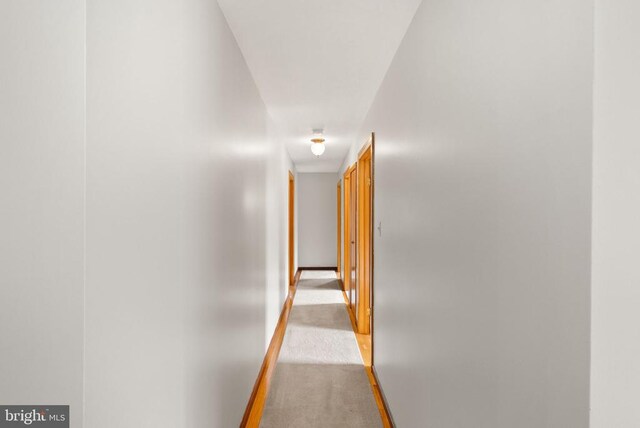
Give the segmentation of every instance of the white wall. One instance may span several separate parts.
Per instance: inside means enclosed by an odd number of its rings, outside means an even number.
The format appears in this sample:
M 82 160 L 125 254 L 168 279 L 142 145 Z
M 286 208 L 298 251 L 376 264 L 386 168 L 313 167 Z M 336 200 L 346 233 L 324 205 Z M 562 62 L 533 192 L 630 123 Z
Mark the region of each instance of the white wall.
M 82 426 L 83 321 L 84 183 L 84 65 L 85 1 L 65 0 L 55 1 L 0 1 L 0 345 L 0 404 L 69 404 L 71 408 L 71 426 Z
M 591 144 L 593 7 L 588 1 L 560 0 L 554 2 L 430 0 L 421 5 L 375 99 L 359 140 L 344 165 L 351 161 L 369 131 L 376 131 L 376 221 L 382 221 L 382 235 L 375 238 L 375 322 L 374 361 L 397 426 L 501 428 L 586 427 L 589 422 L 589 383 Z
M 640 426 L 640 408 L 637 401 L 640 393 L 640 274 L 638 259 L 640 252 L 640 130 L 638 123 L 640 116 L 640 81 L 640 57 L 637 52 L 640 39 L 640 3 L 636 1 L 607 1 L 597 0 L 596 6 L 594 113 L 593 241 L 592 314 L 591 427 L 596 428 L 616 427 L 629 428 Z
M 181 163 L 187 141 L 181 139 L 180 61 L 180 10 L 178 2 L 164 1 L 152 10 L 151 1 L 111 2 L 87 1 L 87 259 L 85 328 L 85 426 L 92 427 L 154 425 L 165 427 L 182 423 L 186 416 L 183 396 L 187 390 L 182 371 L 185 345 L 182 320 L 188 288 L 181 284 Z
M 70 404 L 72 426 L 103 427 L 233 426 L 239 424 L 272 332 L 286 292 L 286 188 L 291 161 L 276 133 L 269 130 L 266 110 L 235 41 L 216 3 L 203 0 L 127 1 L 87 1 L 32 2 L 6 1 L 0 7 L 0 50 L 4 60 L 0 72 L 0 148 L 0 282 L 0 402 L 7 404 Z
M 266 230 L 267 238 L 266 242 L 267 272 L 266 314 L 265 333 L 265 351 L 269 344 L 275 329 L 283 304 L 288 292 L 289 273 L 288 266 L 288 205 L 289 171 L 296 177 L 296 169 L 275 128 L 271 119 L 268 124 L 270 144 L 268 169 L 266 186 L 267 218 Z M 296 227 L 297 217 L 294 211 L 294 273 L 297 268 L 297 238 Z
M 337 220 L 336 190 L 339 177 L 334 173 L 299 173 L 297 183 L 298 191 L 299 237 L 299 265 L 305 267 L 321 267 L 336 266 L 337 260 L 336 248 Z
M 266 197 L 277 173 L 286 181 L 286 152 L 269 134 L 267 112 L 217 2 L 201 0 L 145 0 L 105 2 L 88 1 L 87 44 L 88 57 L 86 379 L 86 424 L 92 428 L 120 426 L 233 426 L 239 423 L 262 360 L 273 312 L 279 312 L 282 301 L 282 254 L 280 234 L 269 235 L 268 226 L 275 223 L 287 200 L 280 189 Z M 280 257 L 272 258 L 267 250 L 274 250 Z

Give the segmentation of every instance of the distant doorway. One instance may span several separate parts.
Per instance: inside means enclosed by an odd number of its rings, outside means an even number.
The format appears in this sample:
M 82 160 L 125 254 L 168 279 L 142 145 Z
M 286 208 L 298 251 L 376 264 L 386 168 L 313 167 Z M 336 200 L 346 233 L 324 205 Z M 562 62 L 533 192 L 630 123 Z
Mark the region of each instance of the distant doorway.
M 357 224 L 357 174 L 356 163 L 348 168 L 343 177 L 344 185 L 344 204 L 345 208 L 344 225 L 344 285 L 350 307 L 357 318 L 357 273 L 356 269 L 357 265 L 357 244 L 356 240 Z
M 349 231 L 351 211 L 350 204 L 350 169 L 349 167 L 343 176 L 343 201 L 344 211 L 341 225 L 342 227 L 342 247 L 343 263 L 342 278 L 344 290 L 347 295 L 347 299 L 349 299 L 350 281 L 350 258 L 349 253 L 350 245 L 350 231 Z
M 294 212 L 295 183 L 294 177 L 291 171 L 289 171 L 288 192 L 288 248 L 289 282 L 289 286 L 294 285 L 294 250 L 295 252 L 294 243 L 294 223 L 295 225 Z
M 338 182 L 337 187 L 337 245 L 337 267 L 336 269 L 339 276 L 341 272 L 341 184 L 342 183 Z

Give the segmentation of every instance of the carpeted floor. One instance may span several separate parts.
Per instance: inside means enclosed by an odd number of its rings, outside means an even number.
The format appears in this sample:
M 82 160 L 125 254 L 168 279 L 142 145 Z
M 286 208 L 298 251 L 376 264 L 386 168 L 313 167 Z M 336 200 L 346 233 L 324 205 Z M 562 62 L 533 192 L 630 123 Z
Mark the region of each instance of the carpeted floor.
M 335 272 L 313 271 L 303 271 L 295 296 L 284 339 L 263 413 L 261 424 L 262 428 L 315 427 L 382 427 L 381 419 L 368 378 L 364 370 L 362 360 Z

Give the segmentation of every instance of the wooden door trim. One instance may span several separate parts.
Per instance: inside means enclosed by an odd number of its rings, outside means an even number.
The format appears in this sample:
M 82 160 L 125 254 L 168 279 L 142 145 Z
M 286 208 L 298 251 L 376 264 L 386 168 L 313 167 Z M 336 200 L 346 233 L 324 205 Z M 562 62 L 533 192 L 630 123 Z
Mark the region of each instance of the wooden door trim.
M 367 146 L 370 146 L 371 158 L 370 164 L 371 186 L 370 192 L 371 198 L 371 210 L 370 214 L 371 220 L 370 234 L 371 238 L 370 245 L 370 258 L 371 256 L 370 265 L 371 272 L 370 281 L 370 300 L 371 314 L 370 323 L 371 349 L 372 355 L 371 357 L 372 373 L 378 385 L 377 378 L 375 371 L 373 354 L 374 344 L 374 320 L 375 316 L 374 305 L 374 298 L 375 290 L 374 286 L 375 278 L 374 274 L 375 262 L 375 220 L 375 153 L 376 149 L 375 138 L 375 132 L 371 132 Z M 385 405 L 387 414 L 393 426 L 392 417 L 383 393 L 382 398 Z
M 348 292 L 350 285 L 350 241 L 349 237 L 350 233 L 350 224 L 349 219 L 351 215 L 351 206 L 350 202 L 351 198 L 351 191 L 350 178 L 351 172 L 355 169 L 356 165 L 355 163 L 346 169 L 343 175 L 343 198 L 344 202 L 343 227 L 343 263 L 342 263 L 344 274 L 343 279 L 343 290 Z
M 342 225 L 342 259 L 343 257 L 342 264 L 344 273 L 342 276 L 342 281 L 343 291 L 346 291 L 347 283 L 347 265 L 348 267 L 347 259 L 348 255 L 347 242 L 347 236 L 348 230 L 347 223 L 348 219 L 349 209 L 347 205 L 347 189 L 349 188 L 348 173 L 348 169 L 343 175 L 343 187 L 342 191 L 343 193 L 344 209 Z
M 342 220 L 341 216 L 342 212 L 341 207 L 341 182 L 339 181 L 337 185 L 337 243 L 336 241 L 337 247 L 337 265 L 336 270 L 338 273 L 338 277 L 342 279 L 341 270 L 341 224 Z
M 291 286 L 294 284 L 294 274 L 295 252 L 295 178 L 292 172 L 288 171 L 288 256 L 289 266 L 288 285 Z
M 358 299 L 358 294 L 357 283 L 358 279 L 357 272 L 357 250 L 358 210 L 357 198 L 358 196 L 358 180 L 357 161 L 347 170 L 349 187 L 349 196 L 348 200 L 349 210 L 349 214 L 347 219 L 348 229 L 348 234 L 346 235 L 348 252 L 348 280 L 346 284 L 346 291 L 348 295 L 350 304 L 355 312 Z
M 357 197 L 358 214 L 357 243 L 357 253 L 358 261 L 357 266 L 358 284 L 358 305 L 357 309 L 358 331 L 363 334 L 370 334 L 373 321 L 372 291 L 373 273 L 373 193 L 373 152 L 374 134 L 372 133 L 368 141 L 360 152 L 357 163 L 358 172 L 357 177 L 358 186 Z M 369 175 L 365 174 L 367 167 Z

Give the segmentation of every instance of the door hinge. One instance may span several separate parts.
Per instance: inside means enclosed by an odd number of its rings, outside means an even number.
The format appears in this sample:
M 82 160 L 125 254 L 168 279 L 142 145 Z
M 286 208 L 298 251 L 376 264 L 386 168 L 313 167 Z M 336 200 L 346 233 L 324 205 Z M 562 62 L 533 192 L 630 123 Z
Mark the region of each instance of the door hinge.
M 371 184 L 371 178 L 368 178 L 368 185 L 370 188 Z
M 367 308 L 367 316 L 371 316 L 372 314 L 372 308 Z

